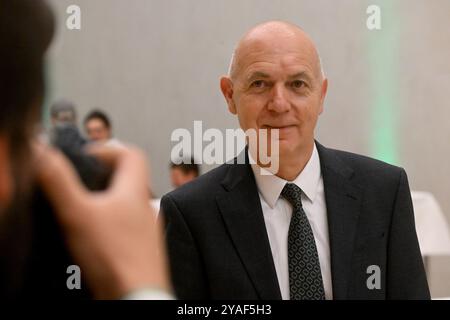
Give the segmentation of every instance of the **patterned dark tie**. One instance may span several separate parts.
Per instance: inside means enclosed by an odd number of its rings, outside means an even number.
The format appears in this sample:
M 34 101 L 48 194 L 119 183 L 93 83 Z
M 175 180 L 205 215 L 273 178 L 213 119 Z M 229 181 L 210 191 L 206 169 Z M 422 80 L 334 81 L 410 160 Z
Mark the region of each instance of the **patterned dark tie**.
M 283 189 L 281 195 L 292 204 L 293 208 L 292 216 L 289 228 L 288 241 L 288 255 L 289 273 L 290 295 L 290 300 L 324 300 L 325 298 L 323 283 L 318 255 L 313 233 L 307 217 L 302 207 L 301 196 L 302 190 L 296 185 L 292 183 L 287 183 Z

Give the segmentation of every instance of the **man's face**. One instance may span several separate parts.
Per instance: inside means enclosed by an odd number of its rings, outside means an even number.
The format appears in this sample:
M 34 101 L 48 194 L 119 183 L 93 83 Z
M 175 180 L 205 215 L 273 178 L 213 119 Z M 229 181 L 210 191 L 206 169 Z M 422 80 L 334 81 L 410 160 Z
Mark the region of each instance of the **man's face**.
M 184 173 L 180 168 L 174 167 L 170 169 L 170 173 L 171 181 L 173 187 L 177 188 L 184 184 L 189 182 L 195 179 L 195 174 L 193 173 Z
M 275 43 L 260 41 L 255 41 L 241 49 L 239 67 L 234 79 L 222 80 L 222 90 L 228 81 L 231 92 L 231 98 L 227 99 L 230 112 L 237 114 L 241 128 L 245 131 L 251 128 L 256 130 L 267 129 L 269 133 L 273 129 L 279 129 L 279 149 L 281 157 L 293 155 L 297 152 L 301 152 L 314 141 L 314 130 L 319 116 L 323 110 L 323 102 L 327 87 L 327 81 L 322 79 L 322 75 L 318 66 L 316 53 L 308 47 L 303 48 L 301 44 L 279 38 Z
M 110 130 L 101 119 L 93 118 L 86 122 L 85 127 L 87 135 L 89 139 L 89 140 L 94 141 L 101 142 L 110 139 Z

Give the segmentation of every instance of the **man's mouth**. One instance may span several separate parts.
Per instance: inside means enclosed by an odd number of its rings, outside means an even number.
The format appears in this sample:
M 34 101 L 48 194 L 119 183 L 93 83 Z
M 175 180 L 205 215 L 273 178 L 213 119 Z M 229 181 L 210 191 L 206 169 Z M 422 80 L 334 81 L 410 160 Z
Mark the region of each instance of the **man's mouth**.
M 296 125 L 280 125 L 276 124 L 278 125 L 265 125 L 261 128 L 268 131 L 268 134 L 274 135 L 270 133 L 272 130 L 276 130 L 278 132 L 277 135 L 279 140 L 285 140 L 289 137 L 290 137 L 292 133 L 296 130 Z
M 295 127 L 295 125 L 265 125 L 261 128 L 266 129 L 270 129 L 268 130 L 276 129 L 280 130 L 287 129 Z

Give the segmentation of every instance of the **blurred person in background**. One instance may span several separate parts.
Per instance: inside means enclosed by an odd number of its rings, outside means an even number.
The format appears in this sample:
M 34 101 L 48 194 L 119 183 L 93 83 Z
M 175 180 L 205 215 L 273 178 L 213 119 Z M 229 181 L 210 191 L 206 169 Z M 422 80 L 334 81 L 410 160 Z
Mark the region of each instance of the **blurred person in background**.
M 199 165 L 194 162 L 194 157 L 186 160 L 182 160 L 182 162 L 178 164 L 172 162 L 170 165 L 170 173 L 171 183 L 174 188 L 177 188 L 193 180 L 199 176 L 200 170 Z
M 88 138 L 90 142 L 94 142 L 103 144 L 107 146 L 120 147 L 124 145 L 121 142 L 113 137 L 111 121 L 106 113 L 100 110 L 93 110 L 85 117 L 84 124 L 85 131 Z
M 59 148 L 65 148 L 72 145 L 76 145 L 79 150 L 88 142 L 83 138 L 77 125 L 77 114 L 75 105 L 71 102 L 67 100 L 61 99 L 52 104 L 50 108 L 50 127 L 48 141 L 53 145 Z
M 61 124 L 70 124 L 76 126 L 77 124 L 77 115 L 75 105 L 71 102 L 67 100 L 58 100 L 50 107 L 51 125 L 54 126 Z

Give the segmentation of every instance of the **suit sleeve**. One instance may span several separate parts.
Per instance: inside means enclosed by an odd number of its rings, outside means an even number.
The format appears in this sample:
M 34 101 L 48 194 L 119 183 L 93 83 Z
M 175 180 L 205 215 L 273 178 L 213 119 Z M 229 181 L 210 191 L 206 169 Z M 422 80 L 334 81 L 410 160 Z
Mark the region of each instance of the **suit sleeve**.
M 410 190 L 406 173 L 403 169 L 401 169 L 397 193 L 391 220 L 390 230 L 389 233 L 387 271 L 387 299 L 430 299 L 430 295 L 415 227 L 414 214 Z
M 165 195 L 161 201 L 161 213 L 165 223 L 165 233 L 171 274 L 171 278 L 175 294 L 178 299 L 208 299 L 208 294 L 206 277 L 199 252 L 192 235 L 181 211 L 180 211 L 172 197 Z

